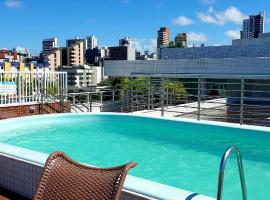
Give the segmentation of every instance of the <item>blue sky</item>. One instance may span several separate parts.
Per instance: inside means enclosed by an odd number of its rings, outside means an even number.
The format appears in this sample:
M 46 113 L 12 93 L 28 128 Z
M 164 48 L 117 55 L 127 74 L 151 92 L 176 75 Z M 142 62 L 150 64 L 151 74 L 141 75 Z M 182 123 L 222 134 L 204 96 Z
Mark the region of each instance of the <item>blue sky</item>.
M 41 43 L 42 39 L 52 37 L 57 37 L 61 46 L 65 46 L 65 40 L 78 36 L 82 38 L 94 34 L 98 37 L 98 42 L 100 46 L 108 46 L 117 45 L 119 38 L 126 36 L 131 37 L 135 47 L 141 50 L 146 49 L 154 49 L 157 29 L 162 26 L 169 26 L 172 38 L 178 33 L 187 32 L 189 36 L 190 42 L 198 44 L 203 42 L 207 45 L 214 45 L 229 44 L 232 38 L 237 38 L 242 25 L 242 19 L 251 14 L 256 14 L 261 10 L 266 11 L 266 17 L 265 32 L 270 31 L 270 11 L 269 0 L 176 0 L 67 0 L 0 0 L 0 7 L 1 27 L 0 48 L 13 48 L 18 47 L 29 48 L 33 54 L 37 54 L 41 49 Z

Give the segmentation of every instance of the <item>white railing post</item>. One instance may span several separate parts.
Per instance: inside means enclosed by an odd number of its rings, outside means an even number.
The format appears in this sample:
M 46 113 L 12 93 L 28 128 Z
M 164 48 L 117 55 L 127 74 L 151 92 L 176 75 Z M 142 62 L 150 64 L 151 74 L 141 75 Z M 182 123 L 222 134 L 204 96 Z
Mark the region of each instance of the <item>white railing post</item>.
M 18 86 L 17 91 L 18 89 L 18 100 L 20 104 L 21 102 L 21 72 L 17 72 L 17 76 Z

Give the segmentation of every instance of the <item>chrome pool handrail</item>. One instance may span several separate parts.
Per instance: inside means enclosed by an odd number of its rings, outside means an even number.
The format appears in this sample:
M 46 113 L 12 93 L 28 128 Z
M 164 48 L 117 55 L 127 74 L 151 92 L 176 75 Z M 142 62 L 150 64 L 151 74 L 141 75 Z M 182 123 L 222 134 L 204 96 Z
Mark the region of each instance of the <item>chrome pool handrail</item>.
M 235 152 L 237 156 L 237 161 L 239 173 L 241 185 L 243 200 L 247 200 L 247 194 L 245 180 L 243 167 L 241 154 L 239 149 L 237 147 L 231 146 L 233 147 L 228 148 L 223 155 L 221 161 L 219 171 L 218 187 L 217 196 L 217 200 L 222 200 L 223 183 L 224 177 L 224 173 L 227 159 L 232 152 Z

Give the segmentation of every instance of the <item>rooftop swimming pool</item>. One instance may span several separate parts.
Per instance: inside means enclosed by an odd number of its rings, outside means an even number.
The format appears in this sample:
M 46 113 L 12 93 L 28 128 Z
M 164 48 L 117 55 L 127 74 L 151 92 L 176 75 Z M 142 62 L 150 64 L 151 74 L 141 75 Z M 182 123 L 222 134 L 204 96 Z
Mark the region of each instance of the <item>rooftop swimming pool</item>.
M 228 147 L 233 145 L 239 147 L 242 153 L 248 196 L 250 200 L 269 199 L 268 189 L 270 184 L 270 129 L 257 127 L 237 128 L 242 126 L 228 124 L 204 122 L 199 123 L 191 121 L 141 117 L 128 115 L 117 115 L 109 113 L 105 114 L 65 114 L 22 118 L 0 121 L 0 142 L 41 152 L 48 153 L 57 150 L 62 150 L 75 159 L 85 163 L 101 167 L 109 167 L 135 160 L 139 165 L 129 172 L 135 176 L 214 197 L 216 196 L 219 164 L 222 154 Z M 239 176 L 235 157 L 231 156 L 226 166 L 224 188 L 224 199 L 236 200 L 242 199 Z

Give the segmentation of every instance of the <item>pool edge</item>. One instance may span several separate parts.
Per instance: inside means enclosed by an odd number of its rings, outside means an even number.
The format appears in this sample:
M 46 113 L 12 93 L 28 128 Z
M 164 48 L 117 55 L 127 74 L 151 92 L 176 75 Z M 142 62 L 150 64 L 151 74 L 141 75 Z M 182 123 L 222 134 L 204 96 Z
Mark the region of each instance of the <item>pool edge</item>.
M 130 175 L 128 175 L 125 182 L 124 187 L 125 191 L 148 197 L 152 199 L 157 199 L 180 200 L 186 200 L 190 197 L 194 196 L 191 200 L 214 200 L 214 198 L 192 192 L 182 189 L 173 187 L 155 182 L 137 177 Z M 15 159 L 24 162 L 43 167 L 45 163 L 47 158 L 50 155 L 43 153 L 27 149 L 3 143 L 0 143 L 0 154 L 9 158 Z
M 155 119 L 172 121 L 185 122 L 197 124 L 208 125 L 218 126 L 222 127 L 235 128 L 249 130 L 261 131 L 268 132 L 270 133 L 270 127 L 251 125 L 242 125 L 234 123 L 225 122 L 221 122 L 205 120 L 199 120 L 186 118 L 172 117 L 165 116 L 163 117 L 147 115 L 148 114 L 127 113 L 120 113 L 106 112 L 102 112 L 100 113 L 68 113 L 48 114 L 36 115 L 20 117 L 6 119 L 0 120 L 0 124 L 2 123 L 15 121 L 19 120 L 30 119 L 35 119 L 50 118 L 60 116 L 73 116 L 71 115 L 78 116 L 97 115 L 101 115 L 124 116 L 137 117 Z

